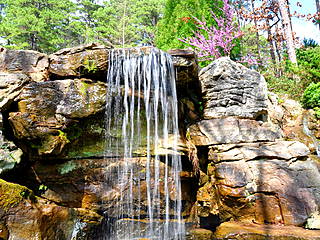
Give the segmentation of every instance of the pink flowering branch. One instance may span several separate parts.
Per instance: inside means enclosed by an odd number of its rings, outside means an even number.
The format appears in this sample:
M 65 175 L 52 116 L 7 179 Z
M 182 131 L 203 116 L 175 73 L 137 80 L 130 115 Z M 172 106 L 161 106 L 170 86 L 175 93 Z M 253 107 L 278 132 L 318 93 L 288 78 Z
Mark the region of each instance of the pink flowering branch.
M 242 36 L 243 34 L 240 30 L 234 23 L 233 19 L 234 15 L 234 12 L 227 0 L 223 0 L 224 6 L 222 10 L 224 13 L 224 17 L 217 17 L 211 10 L 211 14 L 217 25 L 218 26 L 207 26 L 207 23 L 193 17 L 195 21 L 198 31 L 194 33 L 194 37 L 184 38 L 179 40 L 194 47 L 198 55 L 200 61 L 213 60 L 222 56 L 230 56 L 231 51 L 234 46 L 233 40 Z

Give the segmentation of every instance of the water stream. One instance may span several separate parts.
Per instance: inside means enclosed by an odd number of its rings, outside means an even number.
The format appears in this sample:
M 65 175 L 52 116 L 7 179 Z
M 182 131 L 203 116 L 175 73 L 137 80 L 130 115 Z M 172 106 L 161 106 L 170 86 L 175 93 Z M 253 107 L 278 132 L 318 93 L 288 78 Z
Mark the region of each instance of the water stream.
M 106 226 L 104 239 L 117 240 L 150 239 L 161 240 L 178 239 L 184 239 L 185 231 L 181 215 L 182 207 L 181 202 L 180 181 L 181 161 L 179 155 L 169 153 L 163 150 L 163 146 L 170 146 L 171 152 L 176 152 L 178 137 L 178 119 L 177 100 L 175 82 L 175 73 L 170 55 L 153 48 L 111 50 L 109 58 L 109 66 L 107 78 L 107 100 L 105 116 L 106 140 L 105 158 L 108 159 L 108 169 L 106 179 L 106 192 L 105 201 L 107 208 L 105 214 L 108 221 Z

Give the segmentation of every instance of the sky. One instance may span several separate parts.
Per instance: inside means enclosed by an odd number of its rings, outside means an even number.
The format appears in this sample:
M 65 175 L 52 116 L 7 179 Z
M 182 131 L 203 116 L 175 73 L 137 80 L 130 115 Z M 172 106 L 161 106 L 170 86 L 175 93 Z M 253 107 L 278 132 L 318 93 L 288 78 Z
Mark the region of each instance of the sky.
M 298 19 L 294 17 L 292 19 L 293 29 L 296 33 L 298 37 L 302 40 L 305 38 L 309 39 L 310 38 L 314 39 L 315 40 L 319 43 L 320 43 L 320 32 L 319 27 L 314 24 L 310 21 L 306 21 L 302 19 Z M 316 7 L 315 0 L 290 0 L 290 10 L 293 14 L 294 11 L 305 14 L 312 13 L 312 14 L 316 12 Z M 302 7 L 297 7 L 297 2 L 300 2 L 302 5 Z

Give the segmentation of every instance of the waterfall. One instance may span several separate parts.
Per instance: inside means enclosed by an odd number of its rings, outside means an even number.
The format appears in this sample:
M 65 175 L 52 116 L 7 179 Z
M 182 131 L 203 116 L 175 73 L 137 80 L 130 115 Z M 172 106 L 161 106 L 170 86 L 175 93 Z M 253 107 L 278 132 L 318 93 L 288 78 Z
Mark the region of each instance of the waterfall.
M 106 181 L 106 191 L 105 200 L 106 206 L 105 214 L 107 221 L 104 239 L 117 240 L 150 239 L 162 240 L 177 239 L 184 239 L 184 226 L 181 214 L 182 210 L 180 178 L 181 164 L 180 156 L 176 154 L 179 131 L 178 130 L 178 119 L 177 100 L 175 82 L 175 73 L 170 55 L 154 48 L 137 48 L 133 49 L 126 49 L 110 50 L 107 80 L 107 96 L 105 116 L 106 140 L 105 157 L 108 161 Z

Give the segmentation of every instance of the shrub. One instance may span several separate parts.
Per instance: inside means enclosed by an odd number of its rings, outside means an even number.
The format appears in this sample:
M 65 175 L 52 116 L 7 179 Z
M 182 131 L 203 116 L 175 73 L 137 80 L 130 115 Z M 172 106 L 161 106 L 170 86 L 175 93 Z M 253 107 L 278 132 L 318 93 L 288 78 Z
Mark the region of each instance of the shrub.
M 308 74 L 308 77 L 313 79 L 312 80 L 316 82 L 320 81 L 320 67 L 319 69 L 320 63 L 320 46 L 316 47 L 303 48 L 297 49 L 297 58 L 299 67 L 304 69 Z
M 316 83 L 312 83 L 308 86 L 304 92 L 302 99 L 302 104 L 303 102 L 304 107 L 309 108 L 319 108 L 320 106 L 320 82 Z

